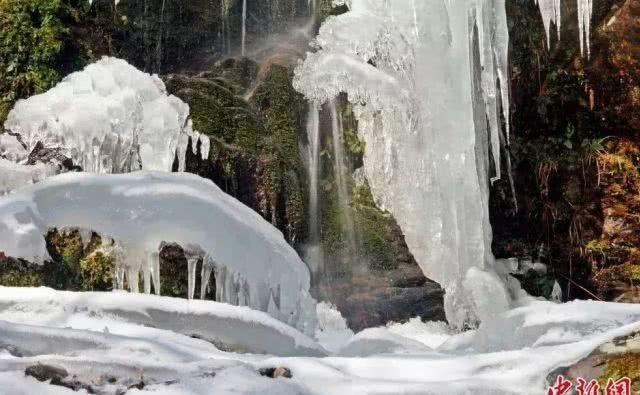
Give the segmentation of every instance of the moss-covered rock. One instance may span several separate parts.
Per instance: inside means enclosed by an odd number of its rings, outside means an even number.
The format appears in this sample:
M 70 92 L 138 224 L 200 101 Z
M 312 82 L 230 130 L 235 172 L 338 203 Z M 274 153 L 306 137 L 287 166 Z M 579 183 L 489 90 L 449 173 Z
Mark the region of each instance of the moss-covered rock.
M 78 230 L 59 230 L 53 229 L 45 236 L 48 251 L 51 258 L 42 264 L 35 264 L 20 260 L 8 258 L 0 259 L 0 285 L 9 286 L 45 286 L 62 290 L 85 291 L 105 291 L 113 288 L 112 279 L 114 264 L 113 259 L 101 249 L 101 238 L 93 232 L 90 240 L 85 240 L 85 245 Z
M 306 176 L 299 149 L 299 134 L 304 114 L 304 100 L 301 95 L 294 91 L 291 84 L 292 70 L 275 62 L 268 62 L 260 66 L 254 62 L 244 59 L 231 59 L 215 64 L 211 70 L 197 75 L 170 75 L 165 78 L 168 91 L 178 96 L 190 105 L 194 129 L 209 136 L 211 140 L 210 158 L 202 162 L 199 155 L 187 155 L 187 170 L 212 180 L 225 191 L 260 213 L 266 219 L 283 232 L 288 240 L 294 244 L 303 241 L 306 236 Z

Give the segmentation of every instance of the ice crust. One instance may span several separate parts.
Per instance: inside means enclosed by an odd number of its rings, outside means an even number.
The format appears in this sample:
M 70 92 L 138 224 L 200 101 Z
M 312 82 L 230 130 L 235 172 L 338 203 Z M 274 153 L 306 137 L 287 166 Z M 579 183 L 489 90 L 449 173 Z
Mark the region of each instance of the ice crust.
M 71 74 L 49 91 L 18 102 L 9 114 L 5 125 L 6 129 L 21 136 L 27 152 L 31 152 L 37 142 L 42 142 L 46 148 L 63 148 L 68 157 L 87 172 L 98 173 L 122 173 L 140 169 L 162 171 L 170 171 L 176 154 L 179 154 L 180 170 L 184 170 L 184 156 L 189 137 L 194 137 L 194 147 L 197 139 L 206 140 L 203 145 L 208 148 L 208 138 L 193 133 L 189 116 L 189 106 L 173 95 L 168 95 L 164 83 L 156 76 L 142 72 L 121 59 L 105 57 L 99 61 L 88 66 L 84 70 Z M 8 146 L 8 142 L 0 138 L 0 152 Z M 16 157 L 12 160 L 21 163 Z
M 175 242 L 184 247 L 190 264 L 189 288 L 191 297 L 195 286 L 196 263 L 204 278 L 215 276 L 216 301 L 248 306 L 256 310 L 267 311 L 276 318 L 310 334 L 315 332 L 315 302 L 308 293 L 310 282 L 308 269 L 280 232 L 252 210 L 223 192 L 211 181 L 185 173 L 169 173 L 139 172 L 125 175 L 96 175 L 73 173 L 59 175 L 0 199 L 0 248 L 6 255 L 38 262 L 48 257 L 43 235 L 51 228 L 80 228 L 94 231 L 101 235 L 116 258 L 116 285 L 122 289 L 125 277 L 131 291 L 139 292 L 139 273 L 143 274 L 145 292 L 150 293 L 152 279 L 155 293 L 159 292 L 158 253 L 162 242 Z
M 326 19 L 315 41 L 318 51 L 307 55 L 306 61 L 297 68 L 294 85 L 312 101 L 321 102 L 330 101 L 343 91 L 348 94 L 359 122 L 359 134 L 366 142 L 365 171 L 374 195 L 382 207 L 391 211 L 404 232 L 408 245 L 427 277 L 434 279 L 446 288 L 445 301 L 448 321 L 460 326 L 491 317 L 510 306 L 510 296 L 501 276 L 493 270 L 494 261 L 491 251 L 491 230 L 488 218 L 488 179 L 501 177 L 500 143 L 509 141 L 509 115 L 503 109 L 509 109 L 508 78 L 508 34 L 504 0 L 418 1 L 390 2 L 383 0 L 351 0 L 349 13 Z M 490 175 L 488 169 L 492 161 L 495 172 Z

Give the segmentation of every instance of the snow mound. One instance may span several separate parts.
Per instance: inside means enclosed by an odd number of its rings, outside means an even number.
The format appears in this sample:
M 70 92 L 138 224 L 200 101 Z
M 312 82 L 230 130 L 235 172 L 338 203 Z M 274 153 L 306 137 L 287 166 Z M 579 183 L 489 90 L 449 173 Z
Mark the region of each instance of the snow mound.
M 360 332 L 351 339 L 348 344 L 339 351 L 338 355 L 346 357 L 365 357 L 382 354 L 424 354 L 433 350 L 422 343 L 391 332 L 384 328 L 369 328 Z
M 149 173 L 141 172 L 124 175 L 96 175 L 69 173 L 50 178 L 43 182 L 23 189 L 0 200 L 0 248 L 6 255 L 36 261 L 43 261 L 48 255 L 43 235 L 51 228 L 73 227 L 95 231 L 107 239 L 114 239 L 118 249 L 116 264 L 117 284 L 122 284 L 125 273 L 132 291 L 138 292 L 138 275 L 144 273 L 144 291 L 149 293 L 153 279 L 155 292 L 159 293 L 159 248 L 163 242 L 176 242 L 189 251 L 189 290 L 193 296 L 196 268 L 202 260 L 202 276 L 205 287 L 211 275 L 215 278 L 216 300 L 268 312 L 276 318 L 310 334 L 315 333 L 315 302 L 308 293 L 310 281 L 308 269 L 278 230 L 253 211 L 222 191 L 211 181 L 185 173 Z
M 8 116 L 5 128 L 20 135 L 29 153 L 40 140 L 46 148 L 64 148 L 68 157 L 87 172 L 102 173 L 121 173 L 139 169 L 169 171 L 178 152 L 181 169 L 184 169 L 184 155 L 189 137 L 194 136 L 189 119 L 189 106 L 173 95 L 167 95 L 165 85 L 157 76 L 144 73 L 120 59 L 106 57 L 88 66 L 83 70 L 69 75 L 53 88 L 46 92 L 18 102 Z M 0 148 L 6 144 L 0 139 Z
M 341 348 L 353 337 L 354 333 L 348 326 L 347 321 L 337 309 L 337 307 L 327 302 L 321 302 L 316 305 L 316 312 L 318 323 L 315 335 L 316 339 L 328 350 L 332 352 L 336 352 Z
M 12 324 L 0 321 L 0 345 L 15 344 L 23 355 L 67 354 L 85 350 L 97 350 L 110 348 L 115 350 L 129 348 L 130 357 L 134 356 L 130 349 L 150 349 L 159 358 L 167 361 L 186 362 L 203 359 L 208 355 L 219 353 L 215 348 L 196 343 L 206 343 L 194 339 L 182 347 L 174 341 L 172 351 L 154 346 L 158 341 L 146 340 L 137 346 L 126 335 L 136 335 L 129 327 L 128 334 L 115 335 L 108 329 L 103 333 L 86 331 L 35 326 L 24 326 L 33 323 L 32 316 L 43 315 L 37 323 L 51 326 L 53 321 L 65 326 L 69 324 L 68 317 L 82 314 L 92 317 L 107 317 L 111 320 L 127 322 L 196 337 L 235 351 L 286 356 L 322 356 L 326 354 L 323 348 L 310 338 L 265 313 L 248 308 L 210 301 L 189 300 L 147 295 L 137 295 L 119 292 L 95 293 L 84 293 L 57 291 L 47 288 L 16 288 L 0 287 L 0 319 L 9 320 Z

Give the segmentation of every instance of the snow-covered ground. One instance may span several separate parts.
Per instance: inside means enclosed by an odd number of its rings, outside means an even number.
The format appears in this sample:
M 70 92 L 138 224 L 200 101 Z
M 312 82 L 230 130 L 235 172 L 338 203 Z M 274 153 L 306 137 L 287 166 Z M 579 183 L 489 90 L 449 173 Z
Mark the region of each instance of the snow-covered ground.
M 562 304 L 532 301 L 483 324 L 478 330 L 455 334 L 442 323 L 422 323 L 417 320 L 364 331 L 351 337 L 338 314 L 325 304 L 318 304 L 320 337 L 333 352 L 327 357 L 321 344 L 263 313 L 240 307 L 206 301 L 190 301 L 156 296 L 119 293 L 70 293 L 41 288 L 0 288 L 0 394 L 73 394 L 71 390 L 25 376 L 24 368 L 39 363 L 61 366 L 80 380 L 108 393 L 114 393 L 144 378 L 144 389 L 131 388 L 125 393 L 190 394 L 467 394 L 542 394 L 546 376 L 556 368 L 574 363 L 608 340 L 640 329 L 640 306 L 587 301 Z M 259 375 L 259 368 L 288 367 L 294 377 L 273 379 Z M 114 377 L 116 381 L 106 382 L 104 377 Z

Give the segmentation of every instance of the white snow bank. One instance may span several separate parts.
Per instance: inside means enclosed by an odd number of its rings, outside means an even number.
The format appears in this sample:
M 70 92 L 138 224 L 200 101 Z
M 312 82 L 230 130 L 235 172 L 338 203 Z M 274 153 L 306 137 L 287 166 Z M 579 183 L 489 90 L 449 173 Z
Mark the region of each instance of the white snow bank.
M 100 316 L 202 338 L 233 350 L 255 353 L 266 353 L 285 356 L 292 355 L 303 355 L 320 356 L 325 355 L 324 349 L 311 339 L 291 327 L 276 320 L 265 313 L 242 307 L 209 301 L 189 300 L 119 292 L 95 293 L 81 293 L 57 291 L 47 288 L 16 288 L 0 287 L 0 319 L 17 323 L 34 324 L 34 316 L 39 317 L 35 325 L 68 325 L 70 317 L 79 315 Z M 62 354 L 88 349 L 116 348 L 119 342 L 131 350 L 133 341 L 126 336 L 110 334 L 114 329 L 107 329 L 106 333 L 98 334 L 79 330 L 62 332 L 41 327 L 28 327 L 0 322 L 0 344 L 16 344 L 25 355 Z M 192 343 L 181 347 L 176 343 L 171 353 L 153 352 L 160 359 L 182 362 L 201 359 L 218 352 L 212 347 L 201 347 L 200 351 Z M 145 341 L 139 348 L 153 349 L 153 342 Z M 72 322 L 75 328 L 84 327 L 85 323 Z M 134 331 L 125 335 L 136 336 Z M 129 357 L 136 355 L 130 351 Z
M 64 148 L 67 155 L 86 171 L 98 173 L 119 173 L 140 169 L 169 171 L 178 150 L 182 170 L 184 166 L 184 155 L 188 139 L 192 135 L 188 105 L 173 95 L 167 95 L 165 85 L 157 76 L 144 73 L 120 59 L 105 57 L 99 61 L 88 66 L 83 70 L 69 75 L 49 91 L 18 102 L 8 116 L 4 128 L 21 135 L 29 153 L 40 140 L 46 148 Z M 5 144 L 0 139 L 0 147 Z
M 282 357 L 224 352 L 202 342 L 168 330 L 148 327 L 150 322 L 165 323 L 168 319 L 154 314 L 157 303 L 167 311 L 178 311 L 170 320 L 181 321 L 184 327 L 173 330 L 188 334 L 190 323 L 197 316 L 215 310 L 216 319 L 232 320 L 236 314 L 245 316 L 246 309 L 212 303 L 192 302 L 140 295 L 58 292 L 46 289 L 28 289 L 0 288 L 0 320 L 13 322 L 0 324 L 2 338 L 10 340 L 16 350 L 30 350 L 38 355 L 15 356 L 0 350 L 0 388 L 28 388 L 38 394 L 67 393 L 57 387 L 38 384 L 23 374 L 24 367 L 40 362 L 59 365 L 82 379 L 91 379 L 106 371 L 121 380 L 144 373 L 148 392 L 162 394 L 312 394 L 316 395 L 351 394 L 545 394 L 545 378 L 558 367 L 571 365 L 589 354 L 601 344 L 640 329 L 640 306 L 593 302 L 559 304 L 536 302 L 486 321 L 478 330 L 459 334 L 450 334 L 449 340 L 434 351 L 422 344 L 432 341 L 429 336 L 445 336 L 448 330 L 440 324 L 410 322 L 367 331 L 357 336 L 363 351 L 374 351 L 378 340 L 392 339 L 392 343 L 401 346 L 376 349 L 383 353 L 364 357 Z M 258 368 L 280 366 L 291 368 L 292 379 L 269 379 L 258 376 Z M 268 343 L 271 339 L 272 329 L 260 326 L 252 335 Z M 271 322 L 274 328 L 283 324 L 255 312 Z M 236 325 L 223 330 L 235 337 Z M 499 334 L 492 337 L 485 332 Z M 250 325 L 246 319 L 241 325 Z
M 117 272 L 126 272 L 132 290 L 138 292 L 138 272 L 144 272 L 146 293 L 151 289 L 151 275 L 158 282 L 158 253 L 161 242 L 175 242 L 200 254 L 190 260 L 189 288 L 193 290 L 195 282 L 195 267 L 198 259 L 204 259 L 202 277 L 215 276 L 217 301 L 238 305 L 246 305 L 256 310 L 267 311 L 273 316 L 310 334 L 315 332 L 315 302 L 308 293 L 310 281 L 308 269 L 278 230 L 253 211 L 222 191 L 213 182 L 185 173 L 140 173 L 125 175 L 94 175 L 74 173 L 57 176 L 0 199 L 0 248 L 6 255 L 40 262 L 48 256 L 43 236 L 49 228 L 75 227 L 94 231 L 106 237 L 113 238 L 124 251 L 117 258 Z

